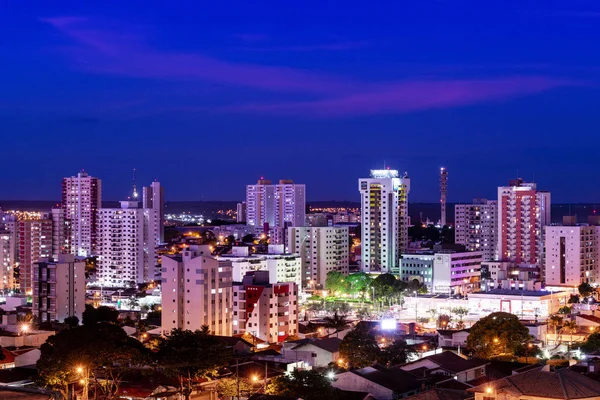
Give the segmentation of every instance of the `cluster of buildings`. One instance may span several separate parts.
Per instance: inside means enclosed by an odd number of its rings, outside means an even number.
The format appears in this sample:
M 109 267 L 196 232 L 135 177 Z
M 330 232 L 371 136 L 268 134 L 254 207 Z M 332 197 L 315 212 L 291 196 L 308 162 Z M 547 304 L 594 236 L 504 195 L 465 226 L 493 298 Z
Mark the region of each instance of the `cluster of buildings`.
M 81 315 L 85 300 L 86 268 L 84 258 L 95 257 L 97 270 L 94 278 L 102 286 L 129 286 L 150 281 L 155 279 L 157 261 L 155 250 L 160 243 L 164 242 L 164 192 L 159 182 L 152 182 L 150 186 L 143 188 L 140 199 L 134 184 L 132 196 L 115 208 L 105 208 L 102 204 L 102 181 L 82 170 L 77 176 L 65 177 L 62 182 L 61 203 L 47 213 L 20 212 L 0 213 L 0 287 L 5 293 L 18 292 L 33 297 L 33 310 L 41 321 L 63 320 L 66 316 Z

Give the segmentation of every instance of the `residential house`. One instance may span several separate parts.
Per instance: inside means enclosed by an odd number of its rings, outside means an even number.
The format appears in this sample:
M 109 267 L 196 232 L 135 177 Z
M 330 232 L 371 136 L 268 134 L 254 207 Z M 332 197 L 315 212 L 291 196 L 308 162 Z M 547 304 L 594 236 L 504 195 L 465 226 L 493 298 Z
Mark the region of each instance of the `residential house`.
M 467 382 L 485 376 L 486 372 L 486 366 L 490 361 L 479 360 L 475 359 L 469 360 L 458 355 L 450 351 L 446 351 L 441 353 L 425 357 L 417 360 L 397 367 L 402 370 L 416 374 L 424 377 L 434 375 L 441 375 L 450 377 L 462 382 Z
M 422 389 L 422 382 L 415 376 L 399 369 L 389 369 L 379 365 L 373 366 L 338 374 L 332 384 L 336 388 L 346 391 L 353 392 L 365 392 L 369 393 L 378 400 L 393 400 L 414 395 Z
M 541 367 L 480 385 L 467 390 L 475 394 L 475 400 L 528 400 L 532 399 L 541 400 L 562 399 L 567 400 L 597 400 L 600 396 L 600 382 L 566 368 L 552 371 L 549 365 Z
M 334 337 L 322 339 L 304 339 L 297 341 L 284 343 L 282 349 L 282 357 L 287 360 L 302 361 L 313 367 L 325 367 L 333 362 L 337 362 L 339 358 L 339 351 L 342 340 Z
M 465 329 L 461 330 L 438 330 L 438 343 L 439 347 L 451 347 L 455 348 L 460 347 L 465 347 L 469 335 L 470 329 Z

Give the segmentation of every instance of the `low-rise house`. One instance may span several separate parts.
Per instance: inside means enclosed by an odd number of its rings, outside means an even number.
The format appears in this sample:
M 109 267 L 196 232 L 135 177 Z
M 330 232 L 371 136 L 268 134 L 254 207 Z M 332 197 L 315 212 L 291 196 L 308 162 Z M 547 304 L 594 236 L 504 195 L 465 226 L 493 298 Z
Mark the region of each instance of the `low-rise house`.
M 460 347 L 465 347 L 469 335 L 470 329 L 465 329 L 461 330 L 438 330 L 438 343 L 439 347 L 451 347 L 455 348 Z
M 584 327 L 591 327 L 595 329 L 596 328 L 600 327 L 600 318 L 595 316 L 589 315 L 578 315 L 575 317 L 575 321 L 577 325 L 577 326 Z
M 421 359 L 396 367 L 408 372 L 412 372 L 420 376 L 424 377 L 428 375 L 441 375 L 456 379 L 460 382 L 467 382 L 485 376 L 486 372 L 486 366 L 490 363 L 487 361 L 474 359 L 470 360 L 464 358 L 450 351 L 446 351 L 441 353 L 425 357 Z
M 254 345 L 243 338 L 234 336 L 233 337 L 225 336 L 216 336 L 223 344 L 227 348 L 231 350 L 233 354 L 251 354 Z
M 313 367 L 325 367 L 332 363 L 338 362 L 339 356 L 339 351 L 342 340 L 334 337 L 323 339 L 305 339 L 297 341 L 284 343 L 282 349 L 282 357 L 287 360 L 292 360 L 297 362 L 302 361 Z
M 390 369 L 377 365 L 342 373 L 337 375 L 332 383 L 333 387 L 346 391 L 353 392 L 364 392 L 369 393 L 378 400 L 393 400 L 413 395 L 419 392 L 422 388 L 422 382 L 415 376 L 399 369 Z
M 566 368 L 552 371 L 548 365 L 480 385 L 467 390 L 475 394 L 475 400 L 528 400 L 532 399 L 541 400 L 598 400 L 600 396 L 600 382 Z

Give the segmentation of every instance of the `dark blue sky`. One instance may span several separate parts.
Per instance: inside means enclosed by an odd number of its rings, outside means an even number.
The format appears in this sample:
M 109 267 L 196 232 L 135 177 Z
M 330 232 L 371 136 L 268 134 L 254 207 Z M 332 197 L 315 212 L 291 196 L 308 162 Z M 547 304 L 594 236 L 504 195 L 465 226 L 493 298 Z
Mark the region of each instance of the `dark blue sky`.
M 0 130 L 1 142 L 0 199 L 59 199 L 60 179 L 83 168 L 104 180 L 104 199 L 122 199 L 129 191 L 132 167 L 138 168 L 138 185 L 156 178 L 165 183 L 167 200 L 242 199 L 245 185 L 262 176 L 273 179 L 291 178 L 306 184 L 309 200 L 357 200 L 357 179 L 385 163 L 412 176 L 411 201 L 437 201 L 437 172 L 443 164 L 449 169 L 449 201 L 464 201 L 476 196 L 495 196 L 497 187 L 519 174 L 552 192 L 554 202 L 594 202 L 600 199 L 598 143 L 600 124 L 600 6 L 597 1 L 392 1 L 379 3 L 311 1 L 292 2 L 112 1 L 90 2 L 0 1 Z

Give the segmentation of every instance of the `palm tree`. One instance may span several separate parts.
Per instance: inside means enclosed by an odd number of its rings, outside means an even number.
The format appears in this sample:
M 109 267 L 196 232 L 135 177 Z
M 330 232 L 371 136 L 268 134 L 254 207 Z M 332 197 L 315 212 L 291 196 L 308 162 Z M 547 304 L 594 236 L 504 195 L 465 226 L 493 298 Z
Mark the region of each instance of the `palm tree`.
M 550 316 L 549 321 L 550 325 L 554 327 L 554 331 L 555 341 L 556 343 L 557 339 L 558 327 L 562 325 L 563 319 L 564 318 L 560 315 L 555 314 L 555 315 Z
M 349 327 L 350 324 L 348 320 L 345 315 L 339 315 L 336 311 L 333 316 L 329 316 L 324 318 L 325 327 L 329 329 L 330 328 L 335 330 L 336 337 L 340 338 L 339 337 L 339 332 L 344 330 Z M 329 336 L 332 334 L 328 335 Z
M 578 331 L 578 327 L 575 321 L 567 321 L 563 323 L 562 329 L 569 333 L 570 335 L 569 350 L 573 340 L 572 338 L 574 333 Z
M 128 300 L 128 304 L 129 308 L 133 310 L 134 309 L 140 305 L 139 301 L 135 296 L 131 296 Z

